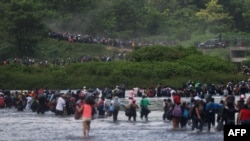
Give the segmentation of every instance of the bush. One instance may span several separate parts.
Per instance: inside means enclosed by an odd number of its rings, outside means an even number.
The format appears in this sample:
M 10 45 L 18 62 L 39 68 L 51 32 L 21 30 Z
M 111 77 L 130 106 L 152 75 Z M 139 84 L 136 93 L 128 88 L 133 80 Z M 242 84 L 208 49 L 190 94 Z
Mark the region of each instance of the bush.
M 107 86 L 110 87 L 121 84 L 126 84 L 127 88 L 132 88 L 136 86 L 145 87 L 154 86 L 160 82 L 176 87 L 180 87 L 188 80 L 198 81 L 203 83 L 218 82 L 225 82 L 233 80 L 237 81 L 244 79 L 245 75 L 239 75 L 234 64 L 220 59 L 216 57 L 206 56 L 208 55 L 202 55 L 197 51 L 192 48 L 187 48 L 187 49 L 180 47 L 174 48 L 164 47 L 160 47 L 148 47 L 139 49 L 132 53 L 132 58 L 137 61 L 124 61 L 102 62 L 97 62 L 75 63 L 69 64 L 63 67 L 49 66 L 44 67 L 36 66 L 29 67 L 20 65 L 15 65 L 1 66 L 0 69 L 1 76 L 0 77 L 0 87 L 7 89 L 27 89 L 43 87 L 49 89 L 81 89 L 84 85 L 90 87 L 96 87 L 103 88 Z M 153 53 L 158 55 L 149 56 Z M 176 54 L 169 56 L 166 54 Z M 134 56 L 136 54 L 139 56 Z

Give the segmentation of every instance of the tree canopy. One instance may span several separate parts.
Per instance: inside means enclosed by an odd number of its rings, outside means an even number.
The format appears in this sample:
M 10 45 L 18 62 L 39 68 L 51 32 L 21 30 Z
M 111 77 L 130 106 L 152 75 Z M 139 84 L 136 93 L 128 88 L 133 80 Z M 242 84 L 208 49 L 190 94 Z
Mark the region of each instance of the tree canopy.
M 239 33 L 244 33 L 249 34 L 249 27 L 250 15 L 249 0 L 172 0 L 83 0 L 74 1 L 70 0 L 3 0 L 0 3 L 0 16 L 1 20 L 0 27 L 0 33 L 1 41 L 0 50 L 6 49 L 0 55 L 10 54 L 22 56 L 25 55 L 29 56 L 36 52 L 38 42 L 46 37 L 48 31 L 56 31 L 76 33 L 82 33 L 92 35 L 104 36 L 114 38 L 132 39 L 150 37 L 162 37 L 165 42 L 179 42 L 189 40 L 196 36 L 204 35 L 208 33 L 215 34 L 221 34 L 230 32 Z

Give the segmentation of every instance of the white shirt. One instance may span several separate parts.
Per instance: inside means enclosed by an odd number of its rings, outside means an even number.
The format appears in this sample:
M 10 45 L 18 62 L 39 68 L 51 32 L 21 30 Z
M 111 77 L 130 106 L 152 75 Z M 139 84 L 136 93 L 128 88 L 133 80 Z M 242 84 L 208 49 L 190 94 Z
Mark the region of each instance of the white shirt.
M 32 102 L 32 97 L 29 96 L 26 98 L 27 102 L 25 109 L 28 110 L 30 110 Z
M 139 90 L 139 89 L 140 88 L 136 87 L 134 88 L 133 89 L 135 94 L 137 94 Z
M 65 100 L 61 97 L 59 97 L 57 101 L 56 110 L 63 111 L 64 108 L 66 103 L 65 104 Z
M 32 97 L 29 96 L 25 99 L 27 100 L 27 104 L 31 104 L 32 100 Z

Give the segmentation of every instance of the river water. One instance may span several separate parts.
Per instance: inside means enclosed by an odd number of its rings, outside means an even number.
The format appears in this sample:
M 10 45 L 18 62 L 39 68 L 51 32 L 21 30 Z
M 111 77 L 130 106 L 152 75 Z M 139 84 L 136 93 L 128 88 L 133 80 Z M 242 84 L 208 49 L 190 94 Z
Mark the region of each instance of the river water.
M 171 123 L 162 121 L 162 111 L 152 111 L 149 116 L 149 121 L 147 122 L 137 118 L 137 122 L 128 122 L 123 111 L 120 111 L 118 118 L 118 122 L 114 123 L 111 118 L 100 119 L 96 119 L 92 120 L 91 124 L 91 128 L 90 137 L 86 138 L 83 137 L 82 128 L 82 124 L 81 120 L 75 120 L 72 116 L 64 117 L 59 117 L 55 116 L 53 112 L 46 112 L 45 115 L 39 115 L 30 111 L 18 112 L 14 109 L 0 109 L 0 140 L 3 141 L 79 141 L 83 140 L 90 141 L 142 141 L 140 140 L 149 141 L 155 140 L 160 141 L 164 141 L 168 140 L 175 141 L 207 141 L 211 140 L 222 141 L 223 139 L 223 132 L 213 133 L 208 133 L 194 134 L 190 133 L 189 126 L 187 130 L 179 131 L 171 131 Z
M 169 141 L 167 140 L 176 141 L 209 141 L 214 140 L 219 141 L 223 141 L 223 132 L 207 133 L 207 132 L 196 134 L 190 133 L 191 128 L 189 125 L 186 130 L 174 131 L 171 130 L 171 123 L 168 121 L 166 122 L 162 120 L 162 116 L 163 112 L 161 107 L 163 98 L 149 98 L 152 104 L 149 108 L 153 110 L 149 115 L 149 122 L 144 121 L 139 118 L 139 111 L 137 114 L 137 122 L 128 122 L 127 118 L 125 115 L 124 111 L 120 111 L 118 117 L 118 122 L 113 122 L 111 117 L 106 118 L 102 119 L 96 119 L 92 120 L 91 124 L 91 128 L 90 137 L 86 138 L 83 137 L 82 128 L 82 124 L 81 120 L 75 120 L 73 116 L 69 116 L 63 117 L 55 116 L 53 112 L 48 111 L 43 115 L 39 115 L 30 111 L 18 112 L 15 108 L 9 109 L 0 109 L 0 141 L 80 141 L 84 140 L 89 141 L 152 141 Z M 224 97 L 216 96 L 216 101 L 218 101 Z M 125 103 L 129 101 L 127 98 L 121 100 Z M 186 101 L 191 100 L 188 98 L 181 98 Z M 136 98 L 138 102 L 140 98 Z

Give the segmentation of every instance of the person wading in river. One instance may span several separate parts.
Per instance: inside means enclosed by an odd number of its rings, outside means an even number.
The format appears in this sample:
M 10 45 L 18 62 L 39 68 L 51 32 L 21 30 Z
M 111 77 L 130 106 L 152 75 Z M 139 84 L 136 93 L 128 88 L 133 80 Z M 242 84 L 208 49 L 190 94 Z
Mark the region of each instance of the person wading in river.
M 140 100 L 141 113 L 140 117 L 143 121 L 143 117 L 145 117 L 146 121 L 148 121 L 148 114 L 152 111 L 149 110 L 148 106 L 151 105 L 149 100 L 146 95 L 143 95 L 141 101 Z
M 90 127 L 92 116 L 92 105 L 88 104 L 89 103 L 84 102 L 80 108 L 76 110 L 80 111 L 78 112 L 82 111 L 83 128 L 83 133 L 84 137 L 89 137 Z

